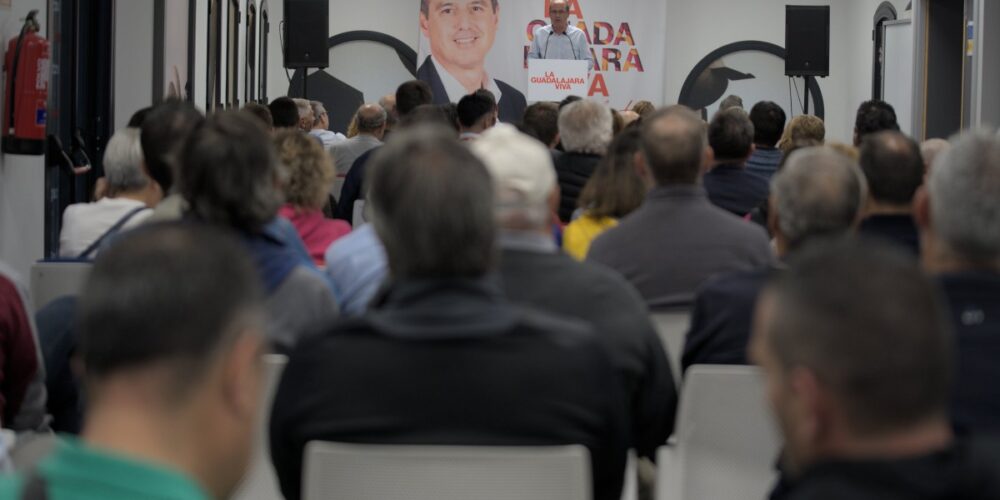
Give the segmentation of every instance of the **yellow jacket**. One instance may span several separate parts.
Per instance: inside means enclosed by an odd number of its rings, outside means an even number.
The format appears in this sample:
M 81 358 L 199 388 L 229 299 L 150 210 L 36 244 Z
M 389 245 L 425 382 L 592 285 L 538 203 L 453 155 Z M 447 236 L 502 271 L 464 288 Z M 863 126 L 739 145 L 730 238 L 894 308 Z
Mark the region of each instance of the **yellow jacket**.
M 614 218 L 610 217 L 595 218 L 586 214 L 573 221 L 564 228 L 563 237 L 563 247 L 564 251 L 577 260 L 583 261 L 593 240 L 602 233 L 618 224 L 618 220 Z

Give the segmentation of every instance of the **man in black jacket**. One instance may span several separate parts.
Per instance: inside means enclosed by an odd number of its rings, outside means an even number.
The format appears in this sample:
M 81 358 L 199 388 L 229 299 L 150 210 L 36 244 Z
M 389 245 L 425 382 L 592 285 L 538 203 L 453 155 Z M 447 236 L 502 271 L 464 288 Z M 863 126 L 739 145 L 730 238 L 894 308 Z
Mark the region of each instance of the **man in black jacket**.
M 552 208 L 557 200 L 556 177 L 549 152 L 544 146 L 510 126 L 500 125 L 481 135 L 471 148 L 487 166 L 493 176 L 501 253 L 500 272 L 506 294 L 513 301 L 552 313 L 581 319 L 591 324 L 608 347 L 616 369 L 620 374 L 628 400 L 633 432 L 632 445 L 640 456 L 654 458 L 657 447 L 663 445 L 672 431 L 677 398 L 668 360 L 641 296 L 619 275 L 598 265 L 577 262 L 559 250 L 554 241 L 549 222 Z
M 577 208 L 577 200 L 585 185 L 596 169 L 598 163 L 604 155 L 613 137 L 613 119 L 610 109 L 605 105 L 595 101 L 579 100 L 564 107 L 559 113 L 558 124 L 559 134 L 565 153 L 555 157 L 555 164 L 561 197 L 558 209 L 559 219 L 564 222 L 570 222 L 573 213 Z
M 371 161 L 369 199 L 372 223 L 385 248 L 393 281 L 375 303 L 374 311 L 364 317 L 342 322 L 292 353 L 277 392 L 270 424 L 272 457 L 285 499 L 300 499 L 304 446 L 312 440 L 370 443 L 488 445 L 537 445 L 582 444 L 588 448 L 592 462 L 595 500 L 612 500 L 620 497 L 629 432 L 625 402 L 606 349 L 588 324 L 515 307 L 504 299 L 498 286 L 487 277 L 493 267 L 495 234 L 492 184 L 485 166 L 448 132 L 430 126 L 401 132 Z
M 792 484 L 781 498 L 790 500 L 849 499 L 1000 499 L 1000 450 L 992 442 L 955 440 L 949 423 L 948 408 L 953 366 L 953 340 L 945 325 L 945 312 L 931 281 L 923 275 L 913 259 L 889 246 L 844 241 L 838 244 L 816 245 L 801 252 L 789 268 L 767 287 L 758 305 L 752 349 L 753 357 L 766 374 L 769 398 L 785 438 L 785 466 Z

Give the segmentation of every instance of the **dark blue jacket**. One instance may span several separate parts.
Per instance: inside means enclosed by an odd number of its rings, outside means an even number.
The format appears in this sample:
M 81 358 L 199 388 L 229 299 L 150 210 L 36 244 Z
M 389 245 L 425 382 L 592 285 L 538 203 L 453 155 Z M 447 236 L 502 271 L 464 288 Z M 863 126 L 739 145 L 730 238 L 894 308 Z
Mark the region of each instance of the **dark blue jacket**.
M 741 164 L 720 164 L 703 176 L 703 184 L 712 203 L 734 214 L 742 217 L 750 213 L 769 197 L 769 182 L 762 177 L 748 172 Z

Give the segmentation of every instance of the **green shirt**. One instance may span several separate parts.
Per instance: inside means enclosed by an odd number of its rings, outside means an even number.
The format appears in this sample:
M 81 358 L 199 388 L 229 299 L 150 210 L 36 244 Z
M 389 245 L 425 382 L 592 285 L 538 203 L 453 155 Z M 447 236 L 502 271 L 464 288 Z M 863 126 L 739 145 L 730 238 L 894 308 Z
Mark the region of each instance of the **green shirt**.
M 64 437 L 60 442 L 54 454 L 40 463 L 38 469 L 45 482 L 48 500 L 74 499 L 78 500 L 95 499 L 113 500 L 120 499 L 205 500 L 210 497 L 192 480 L 179 472 L 111 453 L 94 449 L 75 439 Z M 24 481 L 24 473 L 0 478 L 0 500 L 18 500 Z

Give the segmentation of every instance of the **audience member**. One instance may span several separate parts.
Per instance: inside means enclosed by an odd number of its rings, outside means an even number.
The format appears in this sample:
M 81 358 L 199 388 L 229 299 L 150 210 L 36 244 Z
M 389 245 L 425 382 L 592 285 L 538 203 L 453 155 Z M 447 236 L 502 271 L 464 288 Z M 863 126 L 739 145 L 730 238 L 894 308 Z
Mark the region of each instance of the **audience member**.
M 309 100 L 301 98 L 293 98 L 292 100 L 296 105 L 299 118 L 297 124 L 298 129 L 309 134 L 313 128 L 317 118 L 314 113 L 312 106 Z
M 386 133 L 392 131 L 398 123 L 399 116 L 396 105 L 396 98 L 395 94 L 388 94 L 379 99 L 378 103 L 386 112 Z
M 643 121 L 642 134 L 643 155 L 637 157 L 642 169 L 652 176 L 657 186 L 647 196 L 642 206 L 596 239 L 587 255 L 587 260 L 606 265 L 620 273 L 635 286 L 651 308 L 655 309 L 691 303 L 695 291 L 707 278 L 720 273 L 759 268 L 770 263 L 772 258 L 768 240 L 763 230 L 711 204 L 698 181 L 705 166 L 713 161 L 712 149 L 708 145 L 704 123 L 694 112 L 680 105 L 659 111 Z
M 778 257 L 783 260 L 810 242 L 824 238 L 833 239 L 853 233 L 860 219 L 866 195 L 865 181 L 856 163 L 828 148 L 811 148 L 793 152 L 787 164 L 772 178 L 769 217 L 768 221 Z M 685 341 L 682 363 L 683 371 L 695 364 L 746 364 L 748 343 L 755 302 L 769 275 L 776 271 L 773 267 L 727 274 L 708 281 L 698 292 L 691 319 L 691 326 Z
M 152 215 L 146 219 L 146 223 L 180 219 L 187 208 L 187 203 L 179 192 L 180 163 L 183 147 L 191 132 L 205 120 L 204 116 L 189 103 L 171 99 L 156 106 L 143 123 L 141 134 L 141 148 L 147 172 L 160 186 L 162 191 L 166 196 L 155 208 Z
M 576 95 L 571 95 L 566 97 L 558 103 L 558 105 L 560 112 L 566 107 L 571 104 L 584 99 L 580 96 Z
M 921 230 L 921 256 L 925 270 L 935 275 L 947 301 L 957 344 L 957 376 L 953 391 L 951 414 L 957 429 L 963 432 L 1000 432 L 1000 385 L 988 382 L 1000 378 L 1000 338 L 996 334 L 1000 329 L 1000 138 L 987 131 L 965 133 L 953 142 L 953 147 L 938 158 L 929 176 L 926 189 L 919 192 L 915 204 L 915 215 Z
M 742 110 L 744 109 L 742 98 L 739 96 L 731 94 L 723 99 L 720 103 L 718 111 L 720 112 L 729 109 L 736 108 Z
M 482 89 L 462 97 L 459 101 L 456 108 L 460 129 L 459 140 L 468 141 L 476 139 L 482 133 L 497 124 L 497 104 L 493 95 L 489 90 Z
M 750 116 L 754 129 L 754 150 L 747 162 L 746 170 L 750 173 L 760 176 L 768 180 L 775 174 L 783 156 L 781 151 L 776 146 L 781 137 L 785 127 L 786 115 L 783 109 L 776 103 L 769 101 L 761 101 L 754 105 L 750 112 Z
M 493 186 L 485 166 L 449 132 L 433 126 L 402 132 L 377 153 L 371 164 L 369 198 L 375 231 L 385 244 L 393 283 L 380 295 L 373 313 L 331 327 L 326 334 L 304 343 L 292 353 L 277 390 L 270 423 L 271 453 L 284 498 L 300 499 L 304 448 L 312 440 L 407 444 L 526 445 L 584 444 L 590 451 L 595 500 L 619 499 L 629 435 L 624 401 L 606 349 L 590 326 L 509 305 L 489 276 L 495 262 L 494 241 Z
M 593 175 L 585 185 L 578 200 L 578 204 L 582 213 L 564 228 L 562 244 L 564 250 L 575 259 L 583 261 L 593 240 L 606 230 L 617 225 L 619 220 L 638 208 L 642 203 L 651 185 L 638 173 L 635 158 L 641 152 L 641 134 L 637 128 L 629 128 L 613 140 L 607 155 L 599 163 Z
M 624 126 L 623 130 L 628 128 L 632 124 L 637 122 L 640 118 L 640 116 L 637 112 L 630 110 L 620 111 Z
M 889 104 L 883 101 L 877 100 L 870 100 L 862 103 L 857 111 L 854 132 L 854 142 L 855 146 L 860 146 L 867 135 L 883 131 L 900 131 L 897 121 L 897 117 L 894 108 Z
M 925 168 L 925 173 L 929 173 L 933 164 L 937 157 L 941 155 L 950 148 L 950 144 L 947 140 L 939 138 L 933 138 L 925 141 L 920 144 L 920 148 Z
M 261 383 L 260 288 L 244 250 L 229 237 L 201 225 L 176 223 L 144 227 L 129 235 L 99 257 L 80 296 L 79 324 L 88 398 L 87 420 L 80 439 L 62 437 L 53 454 L 23 475 L 0 478 L 0 498 L 226 498 L 233 493 L 249 463 L 258 410 L 257 403 Z
M 270 110 L 267 106 L 254 102 L 249 102 L 242 109 L 248 112 L 259 119 L 261 123 L 268 132 L 272 132 L 274 129 L 274 122 Z
M 858 500 L 935 498 L 1000 499 L 1000 463 L 995 442 L 955 440 L 948 422 L 948 401 L 953 369 L 953 340 L 944 328 L 945 314 L 930 281 L 922 275 L 912 258 L 884 246 L 843 243 L 809 248 L 765 290 L 756 313 L 751 355 L 765 374 L 770 402 L 785 439 L 784 466 L 791 482 L 782 500 L 841 498 Z
M 163 198 L 161 187 L 146 173 L 140 139 L 140 129 L 126 128 L 116 132 L 107 143 L 103 160 L 106 183 L 106 196 L 95 202 L 69 205 L 64 211 L 59 243 L 59 256 L 70 258 L 91 259 L 115 234 L 138 225 L 153 212 L 151 207 L 155 207 Z
M 748 172 L 746 166 L 747 161 L 754 150 L 754 127 L 746 112 L 738 108 L 730 108 L 716 113 L 708 129 L 708 139 L 714 153 L 715 162 L 710 171 L 703 176 L 703 183 L 711 203 L 743 218 L 768 198 L 768 182 L 766 178 Z
M 272 100 L 268 107 L 271 113 L 275 129 L 288 128 L 298 128 L 300 118 L 298 105 L 292 98 L 284 96 Z
M 645 100 L 640 100 L 633 103 L 630 109 L 638 114 L 642 118 L 644 119 L 656 111 L 656 107 L 649 101 Z
M 46 370 L 39 346 L 39 341 L 31 315 L 31 305 L 26 288 L 14 272 L 4 263 L 0 261 L 0 341 L 3 347 L 0 351 L 0 376 L 3 382 L 0 386 L 0 420 L 4 429 L 16 431 L 48 431 L 46 410 Z
M 290 221 L 301 238 L 314 263 L 321 267 L 325 265 L 324 254 L 330 244 L 351 231 L 350 225 L 343 221 L 326 219 L 321 211 L 336 174 L 334 167 L 329 157 L 319 144 L 302 134 L 292 131 L 279 131 L 274 140 L 280 163 L 287 171 L 287 180 L 284 185 L 285 203 L 277 213 Z
M 550 153 L 541 145 L 509 126 L 502 125 L 484 134 L 471 148 L 486 165 L 493 177 L 496 219 L 499 226 L 500 274 L 506 294 L 513 301 L 551 313 L 581 319 L 591 324 L 608 346 L 612 362 L 624 383 L 623 392 L 628 397 L 633 435 L 632 445 L 642 457 L 654 458 L 657 447 L 664 444 L 672 429 L 677 399 L 668 360 L 641 297 L 620 275 L 593 264 L 576 262 L 560 252 L 551 237 L 550 214 L 558 199 L 556 177 Z
M 522 122 L 519 128 L 521 132 L 533 137 L 541 142 L 552 151 L 559 143 L 558 122 L 559 112 L 559 108 L 556 103 L 548 102 L 537 102 L 530 105 L 526 108 Z
M 568 105 L 559 113 L 558 124 L 559 134 L 565 153 L 555 158 L 555 166 L 559 181 L 560 191 L 559 217 L 562 222 L 569 222 L 577 206 L 577 200 L 584 186 L 591 176 L 612 139 L 612 114 L 607 106 L 595 101 L 581 100 Z
M 328 114 L 323 104 L 318 101 L 310 101 L 310 104 L 314 118 L 313 124 L 309 134 L 316 137 L 321 141 L 323 148 L 328 149 L 337 144 L 348 139 L 342 134 L 329 130 L 330 125 Z
M 268 338 L 277 351 L 286 351 L 318 325 L 336 315 L 336 304 L 324 275 L 316 269 L 295 229 L 287 220 L 276 217 L 283 200 L 278 188 L 282 183 L 282 172 L 272 142 L 256 120 L 243 112 L 226 111 L 215 113 L 191 135 L 185 147 L 181 175 L 182 192 L 190 203 L 190 216 L 194 219 L 235 230 L 252 256 L 268 297 L 266 302 Z
M 860 153 L 860 164 L 869 184 L 870 194 L 866 208 L 866 216 L 859 228 L 860 234 L 871 237 L 882 238 L 901 246 L 915 255 L 920 254 L 920 242 L 913 216 L 913 199 L 916 191 L 923 183 L 924 167 L 919 147 L 915 142 L 899 132 L 885 131 L 867 135 L 862 142 Z
M 412 80 L 403 83 L 396 89 L 395 100 L 397 115 L 400 119 L 411 112 L 412 110 L 421 105 L 431 104 L 433 100 L 433 95 L 429 85 L 421 80 Z
M 456 136 L 460 135 L 461 127 L 458 112 L 457 104 L 449 102 L 433 106 L 440 110 L 446 115 L 447 123 L 455 132 Z
M 781 138 L 778 143 L 778 147 L 784 155 L 788 155 L 791 150 L 796 146 L 800 146 L 807 145 L 807 147 L 824 144 L 825 138 L 825 125 L 822 119 L 812 115 L 799 115 L 793 117 L 788 123 Z
M 614 108 L 609 108 L 612 115 L 612 139 L 616 136 L 624 129 L 625 125 L 625 121 L 622 115 Z
M 378 104 L 364 104 L 357 111 L 356 116 L 358 132 L 356 136 L 333 145 L 329 150 L 330 154 L 339 173 L 346 176 L 357 158 L 366 152 L 380 145 L 386 131 L 388 113 Z

